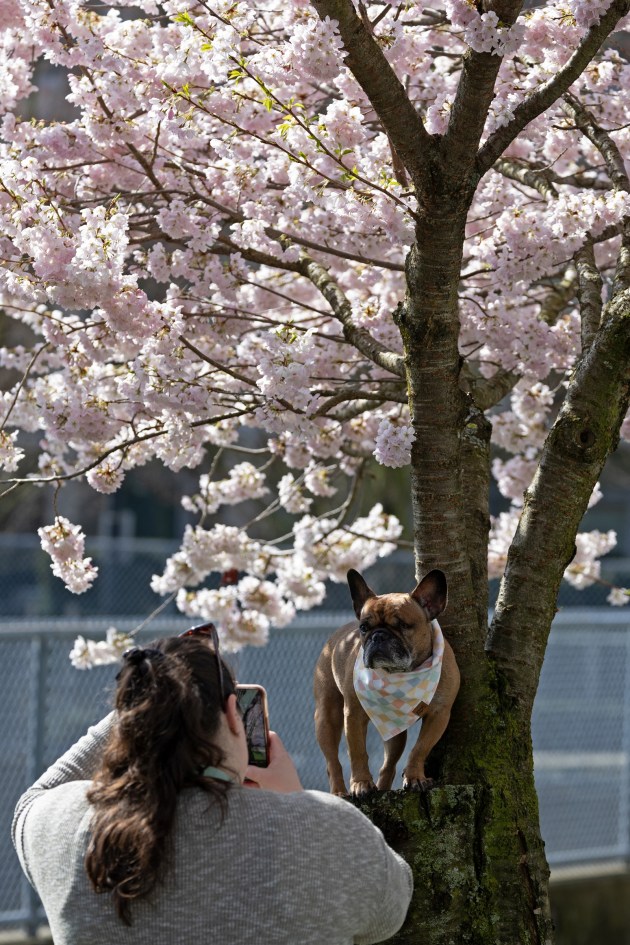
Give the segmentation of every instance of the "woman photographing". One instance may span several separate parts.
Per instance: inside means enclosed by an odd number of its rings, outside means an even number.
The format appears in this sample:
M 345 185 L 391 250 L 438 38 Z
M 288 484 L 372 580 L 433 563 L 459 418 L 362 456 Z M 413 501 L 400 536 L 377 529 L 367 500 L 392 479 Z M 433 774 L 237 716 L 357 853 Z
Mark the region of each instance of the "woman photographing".
M 380 831 L 348 802 L 330 795 L 302 789 L 295 767 L 277 735 L 270 733 L 268 768 L 249 767 L 247 742 L 230 668 L 220 659 L 215 628 L 208 625 L 128 651 L 117 679 L 115 711 L 91 729 L 24 794 L 17 805 L 13 825 L 13 839 L 25 873 L 43 901 L 55 945 L 180 945 L 257 945 L 261 943 L 331 945 L 379 942 L 393 935 L 404 921 L 412 890 L 410 868 L 387 845 Z

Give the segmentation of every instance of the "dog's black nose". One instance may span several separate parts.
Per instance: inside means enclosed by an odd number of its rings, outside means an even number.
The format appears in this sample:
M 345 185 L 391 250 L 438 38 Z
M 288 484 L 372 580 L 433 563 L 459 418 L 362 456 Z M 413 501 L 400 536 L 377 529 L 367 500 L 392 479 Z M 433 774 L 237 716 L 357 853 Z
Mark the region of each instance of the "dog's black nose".
M 390 635 L 385 630 L 381 629 L 375 629 L 371 635 L 371 642 L 375 645 L 386 641 Z

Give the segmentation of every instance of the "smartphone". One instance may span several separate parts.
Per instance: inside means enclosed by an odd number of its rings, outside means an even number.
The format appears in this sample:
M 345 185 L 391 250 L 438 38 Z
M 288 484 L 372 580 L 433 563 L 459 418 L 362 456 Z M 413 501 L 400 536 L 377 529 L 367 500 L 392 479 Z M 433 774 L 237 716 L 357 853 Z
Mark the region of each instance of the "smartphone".
M 269 728 L 266 690 L 260 685 L 237 684 L 236 689 L 237 701 L 242 714 L 247 739 L 249 754 L 249 764 L 260 767 L 267 767 L 269 763 Z

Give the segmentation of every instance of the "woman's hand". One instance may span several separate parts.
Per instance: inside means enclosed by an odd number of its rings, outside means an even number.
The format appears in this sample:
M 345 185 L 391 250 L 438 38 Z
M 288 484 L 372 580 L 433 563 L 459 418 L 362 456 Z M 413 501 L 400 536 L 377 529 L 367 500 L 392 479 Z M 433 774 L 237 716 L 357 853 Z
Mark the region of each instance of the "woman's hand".
M 248 765 L 245 774 L 245 785 L 283 793 L 288 793 L 303 790 L 297 771 L 290 756 L 277 733 L 269 731 L 269 764 L 266 768 Z

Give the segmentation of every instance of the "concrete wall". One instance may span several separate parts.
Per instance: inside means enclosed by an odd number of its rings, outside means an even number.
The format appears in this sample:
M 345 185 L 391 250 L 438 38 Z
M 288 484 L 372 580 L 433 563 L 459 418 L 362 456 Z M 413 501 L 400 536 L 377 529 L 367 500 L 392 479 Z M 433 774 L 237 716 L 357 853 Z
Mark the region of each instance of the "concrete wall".
M 599 872 L 561 873 L 555 879 L 552 874 L 551 895 L 552 912 L 556 929 L 556 945 L 630 945 L 630 872 L 625 865 L 603 868 Z

